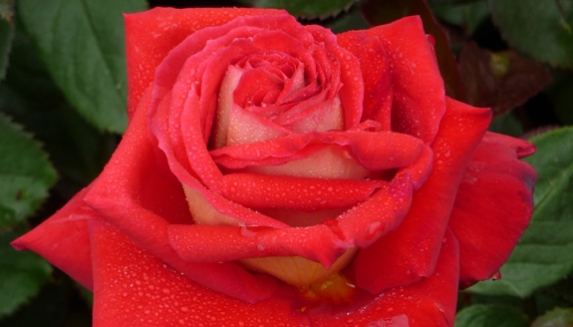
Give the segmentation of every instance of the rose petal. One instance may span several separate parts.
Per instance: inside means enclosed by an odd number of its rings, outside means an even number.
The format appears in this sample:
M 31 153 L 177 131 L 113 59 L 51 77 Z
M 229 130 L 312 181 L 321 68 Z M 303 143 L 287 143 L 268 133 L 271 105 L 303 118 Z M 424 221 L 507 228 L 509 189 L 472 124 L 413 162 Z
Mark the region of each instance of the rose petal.
M 83 202 L 83 198 L 89 189 L 88 187 L 77 193 L 62 209 L 31 231 L 12 242 L 12 246 L 19 250 L 31 250 L 37 253 L 54 265 L 65 272 L 89 290 L 93 289 L 92 264 L 90 251 L 91 247 L 88 232 L 88 220 L 99 220 L 99 215 Z
M 246 8 L 198 8 L 175 10 L 168 8 L 156 8 L 144 12 L 125 15 L 126 45 L 128 79 L 129 91 L 129 113 L 132 114 L 145 90 L 153 81 L 156 69 L 172 49 L 190 35 L 209 26 L 217 26 L 228 22 L 237 17 L 245 15 L 280 15 L 286 13 L 281 10 Z M 176 69 L 171 71 L 175 78 L 180 70 Z M 179 58 L 181 66 L 186 57 Z
M 308 178 L 302 178 L 283 176 L 264 175 L 245 173 L 234 173 L 223 176 L 223 196 L 232 201 L 251 208 L 284 208 L 311 211 L 332 208 L 345 208 L 366 200 L 376 189 L 381 187 L 385 182 L 375 181 Z
M 166 158 L 157 157 L 147 132 L 147 116 L 142 107 L 149 106 L 151 101 L 150 90 L 144 96 L 120 144 L 102 173 L 94 183 L 84 199 L 86 203 L 97 211 L 103 219 L 111 223 L 140 247 L 147 250 L 198 283 L 225 294 L 251 302 L 259 301 L 270 296 L 276 287 L 276 281 L 269 279 L 261 278 L 253 275 L 234 263 L 216 264 L 192 264 L 182 261 L 168 243 L 168 227 L 170 223 L 193 223 L 181 185 L 169 172 L 161 169 L 167 165 L 160 162 Z M 220 197 L 212 201 L 225 210 L 238 210 L 232 215 L 249 221 L 252 216 L 252 221 L 264 223 L 268 221 L 277 226 L 287 226 L 237 205 L 226 203 Z M 193 176 L 187 176 L 188 180 L 193 180 Z
M 343 117 L 343 113 L 340 100 L 337 96 L 331 99 L 324 101 L 320 104 L 312 107 L 308 109 L 300 115 L 294 117 L 293 122 L 289 124 L 285 124 L 284 126 L 295 133 L 307 133 L 315 131 L 320 132 L 331 130 L 342 130 L 344 126 Z
M 440 74 L 432 45 L 427 41 L 420 16 L 410 16 L 389 24 L 377 26 L 365 31 L 367 35 L 378 38 L 384 45 L 392 74 L 393 101 L 392 110 L 392 131 L 407 133 L 421 139 L 426 143 L 431 143 L 438 132 L 440 121 L 445 111 L 446 105 L 444 98 L 445 93 L 444 84 Z M 369 69 L 367 65 L 364 69 Z
M 253 143 L 275 139 L 290 134 L 288 130 L 261 117 L 250 113 L 237 105 L 233 104 L 230 110 L 226 144 L 228 146 Z
M 335 144 L 348 149 L 350 154 L 364 167 L 371 171 L 384 170 L 388 169 L 405 167 L 411 164 L 418 158 L 422 151 L 423 147 L 423 143 L 419 140 L 408 135 L 397 133 L 387 132 L 348 131 L 344 132 L 330 131 L 332 132 L 316 133 L 317 138 L 322 142 L 328 144 Z
M 462 286 L 466 287 L 477 281 L 491 278 L 506 260 L 528 224 L 533 210 L 532 192 L 536 177 L 535 170 L 525 162 L 518 160 L 520 156 L 527 155 L 534 151 L 534 146 L 522 140 L 488 132 L 474 154 L 463 179 L 457 194 L 449 225 L 460 242 L 460 251 L 461 265 L 460 278 Z
M 363 112 L 364 90 L 364 84 L 359 60 L 349 51 L 338 45 L 337 37 L 322 27 L 310 25 L 306 29 L 312 33 L 315 39 L 323 41 L 326 49 L 334 54 L 340 63 L 340 81 L 342 85 L 338 93 L 341 100 L 344 111 L 344 123 L 345 129 L 351 129 L 360 123 Z
M 231 146 L 216 150 L 210 152 L 215 162 L 229 169 L 240 169 L 250 166 L 279 165 L 291 161 L 305 158 L 326 145 L 337 145 L 344 148 L 364 167 L 370 170 L 381 170 L 404 167 L 413 163 L 420 155 L 424 146 L 420 140 L 405 134 L 389 132 L 348 131 L 344 132 L 329 131 L 309 134 L 294 134 L 268 141 L 235 146 Z
M 434 156 L 433 152 L 429 146 L 425 145 L 424 146 L 421 153 L 415 161 L 415 162 L 408 166 L 400 170 L 397 174 L 397 176 L 405 175 L 409 175 L 412 180 L 413 185 L 414 189 L 419 189 L 427 179 L 432 171 L 433 165 Z
M 275 256 L 293 256 L 297 255 L 319 263 L 326 267 L 330 267 L 345 250 L 353 245 L 351 241 L 342 241 L 327 225 L 318 225 L 307 227 L 299 227 L 279 229 L 251 226 L 172 225 L 168 227 L 169 243 L 182 259 L 189 262 L 220 262 L 251 258 Z
M 135 324 L 166 327 L 177 326 L 229 326 L 233 324 L 252 326 L 264 324 L 291 326 L 308 326 L 307 320 L 294 306 L 288 293 L 253 304 L 234 299 L 218 292 L 204 287 L 186 278 L 149 253 L 137 247 L 122 234 L 109 225 L 102 222 L 92 222 L 90 226 L 94 263 L 94 298 L 93 325 L 99 327 L 131 326 Z M 213 283 L 224 283 L 225 279 L 218 279 L 222 276 L 211 275 L 204 277 L 213 279 Z M 272 315 L 261 315 L 262 312 L 272 312 Z
M 409 208 L 412 200 L 412 182 L 410 176 L 405 175 L 393 179 L 391 183 L 386 184 L 366 201 L 347 211 L 333 223 L 346 238 L 354 241 L 354 244 L 363 248 L 369 246 L 383 236 L 392 231 L 401 223 Z
M 247 167 L 244 171 L 249 172 L 267 175 L 278 175 L 308 178 L 335 179 L 348 179 L 363 180 L 369 175 L 369 171 L 356 162 L 348 153 L 348 151 L 335 145 L 312 145 L 293 155 L 292 160 L 283 164 L 281 158 L 268 158 L 271 160 L 265 160 L 267 165 Z
M 273 256 L 300 256 L 320 263 L 328 268 L 347 248 L 357 246 L 367 246 L 398 226 L 406 213 L 410 204 L 412 188 L 410 178 L 406 176 L 384 185 L 369 199 L 346 212 L 338 218 L 321 224 L 307 227 L 276 228 L 264 228 L 253 226 L 170 225 L 168 231 L 170 244 L 183 260 L 191 262 L 213 262 Z
M 432 146 L 435 156 L 434 168 L 427 181 L 414 193 L 414 197 L 410 210 L 401 225 L 393 232 L 385 236 L 371 246 L 359 252 L 351 268 L 356 277 L 357 285 L 374 293 L 388 288 L 411 283 L 432 274 L 447 225 L 458 187 L 472 154 L 482 138 L 490 122 L 491 113 L 488 109 L 475 108 L 447 98 L 447 111 L 442 121 L 440 130 Z
M 448 229 L 434 273 L 430 276 L 416 283 L 386 290 L 363 304 L 355 303 L 346 308 L 335 308 L 321 307 L 307 311 L 313 327 L 364 326 L 409 327 L 453 327 L 456 307 L 459 256 L 457 240 Z
M 391 115 L 393 94 L 392 87 L 392 76 L 389 61 L 386 54 L 386 51 L 381 41 L 376 37 L 369 36 L 363 31 L 351 31 L 337 35 L 339 44 L 354 54 L 359 60 L 363 78 L 364 86 L 364 99 L 362 120 L 370 119 L 380 123 L 383 131 L 391 131 Z

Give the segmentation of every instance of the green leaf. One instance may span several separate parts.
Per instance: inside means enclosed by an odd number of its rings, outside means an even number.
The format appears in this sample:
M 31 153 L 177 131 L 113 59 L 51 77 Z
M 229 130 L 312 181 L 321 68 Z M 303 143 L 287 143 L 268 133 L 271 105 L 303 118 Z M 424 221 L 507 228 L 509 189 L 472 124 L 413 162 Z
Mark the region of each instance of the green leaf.
M 25 28 L 40 51 L 40 55 L 52 77 L 72 105 L 89 121 L 100 129 L 115 132 L 123 132 L 127 124 L 126 107 L 126 79 L 123 22 L 122 13 L 144 10 L 146 5 L 144 0 L 53 0 L 47 1 L 19 0 L 17 9 Z
M 534 137 L 530 141 L 536 145 L 537 150 L 534 155 L 526 159 L 536 170 L 538 174 L 538 179 L 534 193 L 535 205 L 533 217 L 530 225 L 507 262 L 501 269 L 502 279 L 495 281 L 488 281 L 480 282 L 468 290 L 474 292 L 493 295 L 513 295 L 521 297 L 527 297 L 540 288 L 554 284 L 573 271 L 573 207 L 571 203 L 573 196 L 573 127 L 559 129 Z
M 0 318 L 11 313 L 17 308 L 38 292 L 40 288 L 47 280 L 51 273 L 51 267 L 47 262 L 37 255 L 29 251 L 25 252 L 19 253 L 8 244 L 18 236 L 10 232 L 5 234 L 0 233 Z
M 514 47 L 539 61 L 555 66 L 564 67 L 573 67 L 573 1 L 561 0 L 490 0 L 490 4 L 493 20 L 499 28 L 503 37 Z
M 44 153 L 36 142 L 16 125 L 12 123 L 5 117 L 0 115 L 0 160 L 0 230 L 22 220 L 31 214 L 39 205 L 47 195 L 47 191 L 54 183 L 56 179 L 56 174 Z
M 474 305 L 460 311 L 456 316 L 455 325 L 457 327 L 526 327 L 529 325 L 527 316 L 517 309 L 511 306 L 497 305 Z
M 573 325 L 573 308 L 567 309 L 557 308 L 540 317 L 535 320 L 531 327 L 569 327 Z
M 13 12 L 13 5 L 12 0 L 5 0 L 0 2 L 0 80 L 4 78 L 6 70 L 8 63 L 8 55 L 10 51 L 13 36 L 14 32 L 14 25 L 12 20 Z
M 285 9 L 292 15 L 304 18 L 327 18 L 336 15 L 344 10 L 348 10 L 353 3 L 357 2 L 357 0 L 311 0 L 313 1 L 305 0 L 252 0 L 248 1 L 255 7 L 268 8 L 280 8 Z
M 50 197 L 55 209 L 95 178 L 109 158 L 118 141 L 117 135 L 99 132 L 74 110 L 67 102 L 43 66 L 31 42 L 21 28 L 17 25 L 13 48 L 10 55 L 10 66 L 5 81 L 0 84 L 0 110 L 15 120 L 19 124 L 26 126 L 26 130 L 31 133 L 44 145 L 44 149 L 50 154 L 50 159 L 60 176 L 59 182 L 50 193 Z

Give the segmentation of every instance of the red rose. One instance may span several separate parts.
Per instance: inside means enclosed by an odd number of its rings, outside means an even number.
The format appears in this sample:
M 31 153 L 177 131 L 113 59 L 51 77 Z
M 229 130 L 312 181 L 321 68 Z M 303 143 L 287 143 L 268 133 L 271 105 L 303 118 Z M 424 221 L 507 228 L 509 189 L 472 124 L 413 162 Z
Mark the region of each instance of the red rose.
M 430 39 L 424 33 L 419 18 L 409 17 L 388 25 L 336 35 L 319 26 L 303 26 L 282 11 L 247 9 L 158 9 L 126 16 L 130 123 L 122 142 L 101 175 L 46 222 L 12 244 L 38 252 L 95 293 L 94 326 L 349 326 L 452 326 L 458 287 L 495 276 L 530 220 L 535 171 L 518 159 L 535 151 L 528 142 L 486 132 L 492 113 L 446 98 Z

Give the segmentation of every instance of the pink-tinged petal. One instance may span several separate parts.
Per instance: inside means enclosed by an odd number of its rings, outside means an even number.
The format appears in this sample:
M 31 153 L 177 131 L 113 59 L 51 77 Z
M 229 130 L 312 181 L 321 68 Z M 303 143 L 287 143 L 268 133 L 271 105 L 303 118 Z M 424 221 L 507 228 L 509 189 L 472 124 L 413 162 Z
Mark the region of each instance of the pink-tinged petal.
M 431 143 L 438 132 L 438 128 L 446 107 L 444 86 L 435 57 L 433 46 L 427 40 L 421 20 L 418 16 L 407 17 L 386 25 L 381 25 L 364 31 L 367 35 L 379 38 L 385 48 L 392 74 L 393 101 L 392 112 L 392 130 L 407 133 L 421 139 L 426 143 Z
M 491 119 L 491 113 L 488 109 L 475 108 L 448 98 L 446 113 L 442 121 L 439 133 L 432 145 L 435 156 L 434 167 L 428 179 L 414 194 L 412 205 L 402 224 L 393 232 L 382 238 L 371 246 L 359 252 L 352 266 L 352 270 L 356 277 L 357 285 L 374 293 L 394 286 L 409 284 L 432 274 L 454 202 L 459 184 L 472 155 L 484 135 Z
M 323 148 L 321 144 L 318 148 L 310 143 L 313 139 L 313 134 L 295 134 L 289 136 L 267 141 L 260 142 L 252 144 L 246 144 L 234 146 L 230 146 L 210 151 L 211 156 L 216 163 L 230 169 L 241 169 L 249 166 L 272 165 L 276 165 L 293 160 L 301 159 L 307 157 L 319 148 Z M 304 149 L 308 151 L 301 151 Z
M 381 41 L 376 37 L 370 37 L 363 31 L 351 31 L 337 35 L 339 45 L 345 48 L 358 58 L 362 72 L 364 87 L 364 99 L 362 121 L 369 119 L 379 122 L 383 130 L 387 131 L 391 131 L 392 89 L 392 75 L 385 49 Z
M 235 104 L 233 104 L 230 110 L 226 144 L 228 146 L 253 143 L 275 139 L 290 134 L 288 130 L 279 125 L 277 125 L 266 119 L 247 111 Z
M 276 163 L 269 161 L 260 166 L 247 167 L 244 171 L 260 174 L 290 176 L 308 178 L 337 179 L 347 179 L 364 180 L 370 173 L 349 155 L 347 150 L 334 145 L 313 144 L 296 153 L 292 158 L 293 160 L 286 162 L 277 158 Z
M 168 225 L 176 223 L 193 223 L 181 184 L 169 172 L 161 168 L 167 167 L 164 157 L 157 156 L 150 140 L 147 130 L 147 116 L 144 107 L 149 105 L 151 99 L 150 92 L 147 92 L 135 113 L 122 141 L 102 173 L 92 185 L 84 198 L 87 204 L 99 213 L 102 219 L 112 224 L 140 247 L 152 253 L 194 281 L 219 292 L 250 302 L 255 302 L 269 297 L 276 287 L 276 281 L 269 277 L 265 278 L 256 276 L 234 263 L 214 264 L 191 264 L 183 261 L 171 247 L 168 240 Z M 270 219 L 243 208 L 237 215 L 261 217 L 263 223 Z M 231 210 L 237 207 L 217 198 L 219 202 L 214 201 L 224 209 Z M 281 222 L 273 222 L 277 225 L 284 226 Z
M 296 133 L 307 133 L 315 131 L 320 132 L 331 130 L 342 130 L 344 126 L 343 118 L 344 118 L 340 100 L 338 97 L 334 97 L 308 109 L 300 115 L 296 117 L 292 123 L 283 126 Z
M 353 245 L 351 240 L 343 241 L 326 225 L 318 225 L 307 227 L 299 227 L 279 229 L 251 226 L 170 225 L 168 229 L 169 241 L 171 245 L 182 259 L 189 262 L 219 262 L 251 258 L 285 256 L 300 256 L 322 264 L 326 267 L 330 267 L 345 250 Z
M 449 226 L 460 241 L 460 281 L 462 286 L 466 287 L 480 280 L 491 278 L 506 260 L 528 224 L 533 210 L 533 200 L 532 195 L 536 174 L 533 168 L 518 158 L 522 155 L 528 155 L 534 151 L 534 146 L 526 141 L 488 132 L 474 154 L 462 181 L 457 195 Z
M 300 327 L 309 325 L 307 319 L 295 308 L 288 292 L 280 297 L 273 297 L 255 304 L 250 304 L 230 297 L 197 284 L 166 265 L 156 257 L 135 245 L 126 237 L 108 224 L 101 222 L 91 222 L 90 228 L 93 247 L 94 277 L 94 300 L 93 323 L 94 327 L 120 327 L 137 325 L 162 327 L 183 326 L 253 326 L 268 325 Z
M 313 327 L 377 326 L 394 327 L 450 327 L 454 325 L 457 296 L 459 258 L 458 243 L 452 233 L 448 231 L 444 240 L 436 267 L 432 275 L 415 283 L 386 290 L 377 295 L 373 295 L 365 300 L 357 299 L 357 301 L 347 307 L 335 308 L 321 307 L 307 311 Z
M 223 176 L 223 196 L 232 201 L 251 208 L 284 208 L 311 211 L 332 208 L 343 208 L 352 206 L 360 202 L 367 200 L 374 191 L 386 183 L 382 181 L 350 180 L 336 179 L 302 178 L 284 176 L 264 175 L 245 173 L 232 173 Z
M 210 8 L 176 9 L 168 8 L 155 8 L 151 10 L 139 13 L 125 15 L 126 45 L 129 96 L 128 113 L 133 113 L 146 88 L 151 84 L 154 78 L 156 69 L 170 51 L 190 35 L 209 26 L 216 26 L 224 24 L 239 16 L 248 15 L 277 15 L 284 14 L 284 11 L 265 9 L 243 8 L 222 8 L 218 9 Z M 175 70 L 173 74 L 177 74 L 180 70 Z
M 55 266 L 62 270 L 85 287 L 91 290 L 93 286 L 91 247 L 88 232 L 88 221 L 99 219 L 97 213 L 83 202 L 83 198 L 89 187 L 79 192 L 62 208 L 47 220 L 28 233 L 13 241 L 11 245 L 19 250 L 31 250 L 39 254 Z

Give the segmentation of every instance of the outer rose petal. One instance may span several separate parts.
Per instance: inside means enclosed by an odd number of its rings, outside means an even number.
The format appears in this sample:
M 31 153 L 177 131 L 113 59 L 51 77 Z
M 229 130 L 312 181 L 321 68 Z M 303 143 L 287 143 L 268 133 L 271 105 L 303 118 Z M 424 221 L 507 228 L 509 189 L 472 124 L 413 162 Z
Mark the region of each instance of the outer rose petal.
M 456 306 L 458 288 L 457 288 L 459 260 L 458 243 L 456 237 L 448 230 L 445 237 L 436 268 L 431 276 L 413 284 L 385 290 L 366 303 L 352 305 L 348 308 L 343 309 L 335 308 L 331 310 L 320 308 L 308 312 L 313 327 L 362 326 L 407 327 L 440 327 L 453 326 Z
M 159 327 L 186 326 L 291 326 L 295 327 L 308 326 L 308 320 L 295 308 L 289 292 L 252 305 L 206 288 L 186 278 L 149 253 L 136 246 L 124 235 L 116 229 L 104 222 L 92 221 L 90 225 L 91 239 L 93 246 L 94 278 L 94 306 L 93 317 L 94 327 L 154 326 Z
M 382 238 L 371 246 L 359 252 L 351 267 L 356 279 L 357 285 L 372 292 L 377 293 L 387 288 L 408 284 L 418 280 L 422 277 L 431 275 L 434 269 L 460 181 L 472 155 L 483 136 L 491 119 L 491 113 L 488 109 L 475 108 L 448 98 L 446 113 L 442 121 L 438 135 L 432 145 L 435 155 L 434 167 L 427 180 L 414 194 L 412 205 L 402 224 L 393 232 Z
M 78 193 L 60 210 L 33 230 L 10 243 L 18 250 L 28 249 L 37 253 L 54 265 L 65 272 L 85 287 L 91 290 L 93 289 L 93 283 L 91 253 L 91 249 L 88 231 L 88 220 L 98 220 L 98 214 L 84 203 L 83 198 L 89 189 L 89 187 Z
M 362 72 L 365 77 L 365 90 L 371 94 L 366 94 L 365 98 L 372 96 L 381 96 L 383 100 L 392 100 L 391 124 L 393 131 L 406 133 L 418 137 L 427 143 L 431 143 L 437 133 L 441 118 L 445 111 L 444 90 L 443 81 L 439 72 L 432 45 L 426 40 L 421 20 L 418 16 L 410 16 L 388 24 L 379 26 L 363 31 L 353 31 L 341 34 L 337 37 L 342 41 L 342 46 L 348 46 L 348 50 L 356 54 L 367 71 Z M 392 94 L 387 93 L 385 84 L 368 81 L 372 62 L 389 66 L 392 73 L 391 80 Z M 365 104 L 366 114 L 365 118 L 379 120 L 384 126 L 388 115 L 385 103 L 372 103 L 366 100 Z M 387 65 L 381 56 L 380 51 L 363 51 L 364 46 L 372 46 L 380 42 L 388 59 Z M 374 71 L 385 81 L 387 78 L 383 73 Z M 360 43 L 354 45 L 355 40 Z
M 212 8 L 198 8 L 174 10 L 170 8 L 155 8 L 151 10 L 139 13 L 125 15 L 126 47 L 129 92 L 128 101 L 128 111 L 131 115 L 135 110 L 139 101 L 147 87 L 153 82 L 156 68 L 173 48 L 190 35 L 199 30 L 211 26 L 215 26 L 224 24 L 239 16 L 247 15 L 276 14 L 284 14 L 284 11 L 267 9 L 239 8 L 216 9 Z
M 170 246 L 168 240 L 168 224 L 191 223 L 192 221 L 181 185 L 174 178 L 170 173 L 161 169 L 167 165 L 161 163 L 161 157 L 156 157 L 148 135 L 146 111 L 137 109 L 122 141 L 102 173 L 93 184 L 84 200 L 101 215 L 103 219 L 109 222 L 128 236 L 133 242 L 157 256 L 193 280 L 216 290 L 250 302 L 258 301 L 270 296 L 276 288 L 276 281 L 270 277 L 253 275 L 232 261 L 221 264 L 193 264 L 183 261 Z M 149 105 L 151 93 L 147 91 L 139 105 L 141 109 Z
M 339 44 L 354 54 L 359 60 L 361 64 L 361 68 L 367 70 L 363 72 L 364 88 L 363 120 L 370 119 L 380 123 L 382 130 L 388 131 L 392 131 L 391 120 L 391 115 L 393 95 L 392 86 L 392 76 L 390 67 L 390 63 L 383 45 L 381 41 L 377 38 L 368 36 L 365 31 L 351 31 L 337 35 Z
M 477 281 L 491 278 L 506 260 L 525 229 L 529 223 L 533 208 L 532 194 L 536 176 L 534 169 L 518 158 L 534 153 L 534 146 L 522 140 L 488 132 L 472 157 L 459 189 L 450 220 L 449 226 L 460 241 L 460 280 L 463 288 Z

